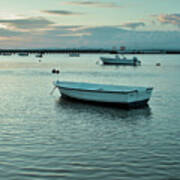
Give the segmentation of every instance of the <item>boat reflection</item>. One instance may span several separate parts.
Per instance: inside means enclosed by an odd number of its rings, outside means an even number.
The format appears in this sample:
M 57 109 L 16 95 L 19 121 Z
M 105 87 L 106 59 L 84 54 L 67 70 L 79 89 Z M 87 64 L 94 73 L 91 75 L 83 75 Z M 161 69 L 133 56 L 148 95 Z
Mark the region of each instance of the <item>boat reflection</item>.
M 119 120 L 119 119 L 129 121 L 137 121 L 141 119 L 150 119 L 151 117 L 151 110 L 149 106 L 147 105 L 146 107 L 137 109 L 132 109 L 128 110 L 126 109 L 122 109 L 118 107 L 113 106 L 109 106 L 101 104 L 102 105 L 91 103 L 89 103 L 81 101 L 77 101 L 70 99 L 63 98 L 59 98 L 59 99 L 60 100 L 56 101 L 56 105 L 57 111 L 61 112 L 59 113 L 78 114 L 84 114 L 84 117 L 91 117 L 95 116 L 102 119 Z

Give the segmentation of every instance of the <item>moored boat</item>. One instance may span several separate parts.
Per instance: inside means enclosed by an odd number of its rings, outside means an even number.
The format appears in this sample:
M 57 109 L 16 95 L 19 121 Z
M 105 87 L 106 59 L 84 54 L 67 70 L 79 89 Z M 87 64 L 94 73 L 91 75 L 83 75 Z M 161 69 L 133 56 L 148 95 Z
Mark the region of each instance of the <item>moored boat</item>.
M 80 54 L 78 53 L 69 53 L 69 56 L 72 57 L 80 57 Z
M 17 54 L 20 56 L 29 56 L 29 53 L 27 52 L 21 52 Z
M 7 56 L 11 56 L 13 54 L 10 52 L 4 52 L 0 54 L 0 55 Z
M 136 58 L 138 57 L 134 57 L 130 59 L 129 59 L 123 56 L 121 59 L 117 54 L 115 57 L 100 57 L 100 58 L 103 63 L 103 64 L 108 65 L 129 65 L 134 66 L 141 65 L 141 61 Z
M 39 58 L 43 57 L 42 53 L 38 54 L 37 53 L 35 57 Z
M 101 84 L 89 83 L 79 82 L 59 81 L 58 80 L 54 82 L 55 88 L 56 86 L 59 90 L 62 97 L 66 97 L 71 98 L 78 100 L 92 102 L 107 104 L 112 104 L 127 108 L 135 107 L 139 107 L 146 106 L 151 96 L 153 88 L 151 87 L 146 87 L 126 86 L 113 85 Z

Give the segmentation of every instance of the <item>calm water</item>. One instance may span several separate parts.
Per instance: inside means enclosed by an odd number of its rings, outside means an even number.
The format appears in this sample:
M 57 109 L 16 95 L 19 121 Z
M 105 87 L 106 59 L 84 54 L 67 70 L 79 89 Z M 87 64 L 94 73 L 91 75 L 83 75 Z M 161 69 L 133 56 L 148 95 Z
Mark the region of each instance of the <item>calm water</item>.
M 171 180 L 180 179 L 180 78 L 180 55 L 142 55 L 138 56 L 142 62 L 142 67 L 135 67 L 103 66 L 99 64 L 99 55 L 83 55 L 79 58 L 68 57 L 68 55 L 47 55 L 43 57 L 41 63 L 32 55 L 28 57 L 19 57 L 15 55 L 10 57 L 4 56 L 0 56 L 0 145 L 0 179 L 27 180 L 36 179 L 40 180 L 49 179 L 77 180 L 93 179 L 114 180 L 118 179 L 129 180 Z M 62 80 L 92 82 L 118 84 L 148 86 L 153 86 L 154 90 L 148 107 L 144 109 L 136 109 L 128 111 L 116 108 L 97 106 L 89 104 L 76 102 L 71 102 L 60 98 L 59 92 L 55 91 L 53 95 L 49 95 L 53 88 L 52 81 L 58 79 Z M 59 77 L 50 73 L 53 68 L 57 68 L 61 70 Z M 154 66 L 158 62 L 162 63 L 160 67 Z

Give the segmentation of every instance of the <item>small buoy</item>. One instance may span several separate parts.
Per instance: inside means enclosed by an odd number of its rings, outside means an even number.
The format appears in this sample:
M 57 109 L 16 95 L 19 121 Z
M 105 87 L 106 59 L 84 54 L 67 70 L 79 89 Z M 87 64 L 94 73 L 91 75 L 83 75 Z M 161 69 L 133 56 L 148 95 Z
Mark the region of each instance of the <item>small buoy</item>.
M 56 73 L 56 69 L 53 69 L 52 72 L 53 74 Z
M 52 68 L 52 73 L 55 74 L 59 74 L 61 72 L 59 70 L 53 69 Z
M 156 66 L 160 66 L 161 64 L 160 63 L 156 63 Z

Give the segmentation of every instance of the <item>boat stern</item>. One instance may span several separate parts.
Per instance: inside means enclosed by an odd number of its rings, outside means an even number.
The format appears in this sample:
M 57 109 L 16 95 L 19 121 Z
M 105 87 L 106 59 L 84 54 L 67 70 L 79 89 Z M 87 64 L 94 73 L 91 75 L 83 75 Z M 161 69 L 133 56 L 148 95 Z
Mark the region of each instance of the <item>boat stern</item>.
M 149 88 L 138 89 L 131 93 L 129 93 L 128 100 L 128 105 L 131 106 L 137 106 L 141 105 L 139 106 L 147 105 L 148 101 L 149 101 L 152 94 L 153 88 L 154 87 L 147 87 Z

